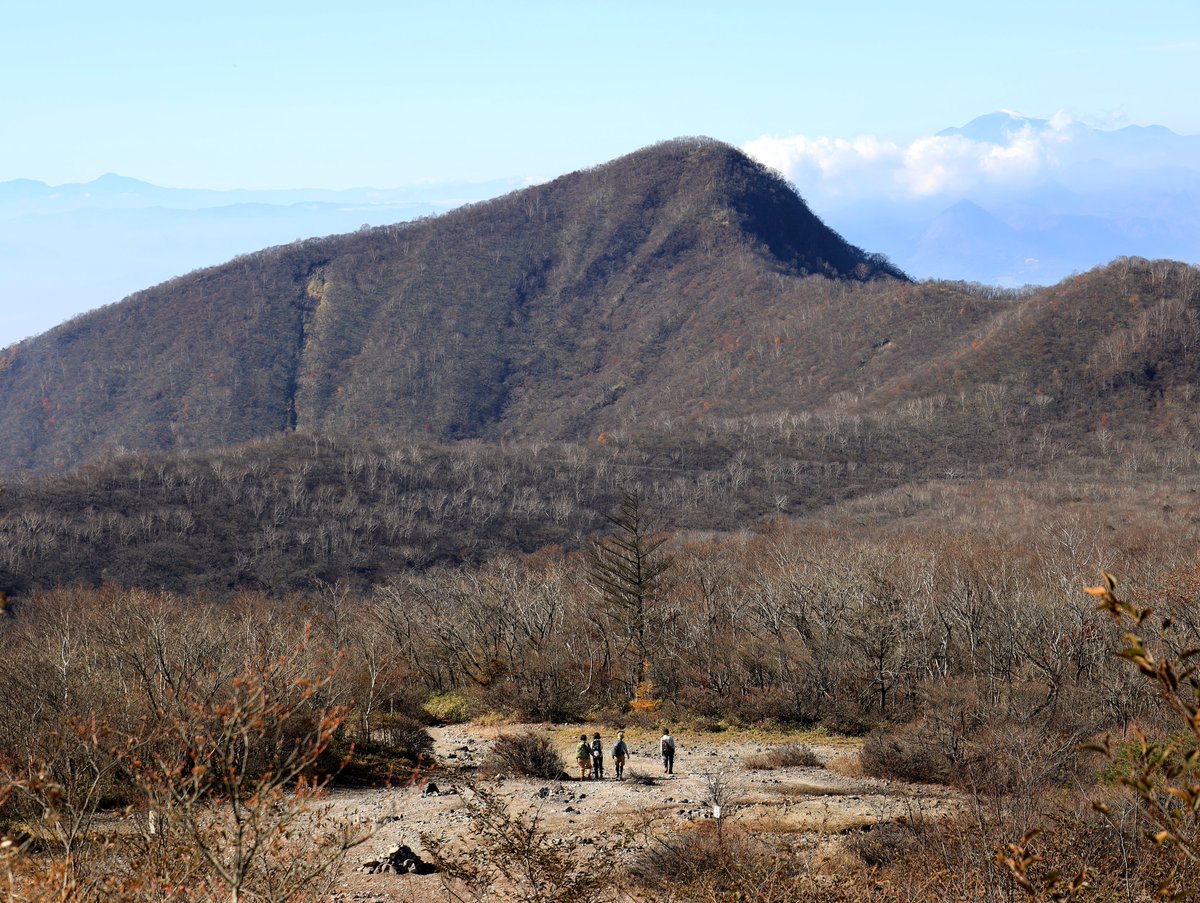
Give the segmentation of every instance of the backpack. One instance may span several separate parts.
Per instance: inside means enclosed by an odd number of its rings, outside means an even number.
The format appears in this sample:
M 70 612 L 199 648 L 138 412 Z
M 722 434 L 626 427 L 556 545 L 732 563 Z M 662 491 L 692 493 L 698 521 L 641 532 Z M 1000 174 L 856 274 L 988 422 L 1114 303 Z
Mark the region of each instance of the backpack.
M 612 756 L 615 758 L 627 756 L 627 746 L 623 740 L 619 740 L 614 745 L 612 749 Z

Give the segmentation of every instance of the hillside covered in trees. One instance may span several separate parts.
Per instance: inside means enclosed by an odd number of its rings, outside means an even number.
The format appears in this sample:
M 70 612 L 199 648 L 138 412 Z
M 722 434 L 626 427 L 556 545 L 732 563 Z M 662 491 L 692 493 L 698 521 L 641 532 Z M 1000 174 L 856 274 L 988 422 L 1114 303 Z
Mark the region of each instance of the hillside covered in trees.
M 884 261 L 850 246 L 820 222 L 785 182 L 732 148 L 703 139 L 657 145 L 606 165 L 436 218 L 272 249 L 161 285 L 5 350 L 0 360 L 0 465 L 4 471 L 48 471 L 85 462 L 110 449 L 177 450 L 214 447 L 296 430 L 452 439 L 480 436 L 584 437 L 651 414 L 688 414 L 707 405 L 730 410 L 751 400 L 720 365 L 797 339 L 771 330 L 791 305 L 795 282 L 813 274 L 858 281 L 902 276 Z M 743 376 L 770 365 L 764 358 Z
M 677 414 L 647 405 L 605 432 L 559 441 L 519 436 L 449 441 L 418 435 L 387 436 L 384 427 L 281 431 L 252 442 L 186 452 L 109 452 L 61 476 L 10 478 L 0 501 L 0 590 L 14 596 L 65 582 L 114 582 L 172 589 L 291 591 L 342 579 L 367 586 L 414 567 L 482 561 L 499 552 L 580 546 L 627 487 L 640 485 L 665 528 L 725 532 L 755 526 L 776 517 L 815 517 L 875 498 L 901 518 L 922 507 L 909 501 L 933 481 L 1041 481 L 1071 500 L 1086 486 L 1111 480 L 1133 488 L 1194 477 L 1200 465 L 1196 404 L 1197 270 L 1180 264 L 1125 259 L 1044 291 L 1013 298 L 953 284 L 848 283 L 815 276 L 797 279 L 770 330 L 806 340 L 803 353 L 760 337 L 755 352 L 734 347 L 670 376 L 674 382 L 634 384 L 637 391 L 668 399 L 740 391 L 743 407 L 700 402 Z M 553 404 L 530 431 L 553 421 Z
M 814 517 L 874 498 L 904 517 L 905 499 L 937 480 L 1046 481 L 1071 498 L 1078 483 L 1154 484 L 1196 474 L 1200 270 L 1179 263 L 1126 258 L 1045 289 L 1009 293 L 963 283 L 914 283 L 826 230 L 789 187 L 730 147 L 696 140 L 673 142 L 445 217 L 274 249 L 158 287 L 4 351 L 0 361 L 0 466 L 9 490 L 0 497 L 0 590 L 14 597 L 61 583 L 107 581 L 170 589 L 293 591 L 343 579 L 367 587 L 415 567 L 484 561 L 500 552 L 579 547 L 629 486 L 639 486 L 666 529 L 729 532 L 781 517 Z

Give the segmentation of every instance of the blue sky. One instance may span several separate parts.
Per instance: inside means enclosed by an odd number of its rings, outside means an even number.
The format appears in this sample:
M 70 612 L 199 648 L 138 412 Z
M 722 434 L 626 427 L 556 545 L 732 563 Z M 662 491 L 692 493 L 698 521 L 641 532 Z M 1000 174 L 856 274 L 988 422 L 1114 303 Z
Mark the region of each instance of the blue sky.
M 1008 2 L 1003 4 L 921 3 L 609 3 L 357 2 L 53 2 L 10 5 L 0 16 L 5 41 L 0 60 L 0 181 L 22 177 L 56 184 L 116 172 L 168 186 L 215 188 L 398 186 L 427 181 L 549 178 L 676 135 L 705 134 L 742 146 L 766 135 L 847 138 L 868 134 L 902 144 L 1003 107 L 1043 118 L 1061 111 L 1093 125 L 1160 124 L 1184 134 L 1199 134 L 1200 4 L 1192 2 L 1094 3 Z

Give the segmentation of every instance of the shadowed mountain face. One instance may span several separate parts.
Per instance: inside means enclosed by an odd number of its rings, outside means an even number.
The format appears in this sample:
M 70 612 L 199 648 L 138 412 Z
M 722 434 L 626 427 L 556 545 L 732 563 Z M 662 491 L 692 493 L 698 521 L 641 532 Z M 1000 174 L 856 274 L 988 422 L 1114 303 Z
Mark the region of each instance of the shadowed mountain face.
M 820 222 L 786 183 L 732 148 L 707 140 L 682 140 L 655 146 L 605 165 L 434 219 L 271 249 L 155 287 L 4 351 L 0 368 L 0 472 L 66 469 L 113 449 L 178 450 L 219 446 L 300 430 L 392 436 L 580 438 L 654 419 L 778 409 L 803 400 L 794 351 L 814 304 L 828 304 L 827 290 L 811 291 L 815 280 L 881 281 L 874 294 L 905 290 L 904 276 L 882 259 L 850 246 Z

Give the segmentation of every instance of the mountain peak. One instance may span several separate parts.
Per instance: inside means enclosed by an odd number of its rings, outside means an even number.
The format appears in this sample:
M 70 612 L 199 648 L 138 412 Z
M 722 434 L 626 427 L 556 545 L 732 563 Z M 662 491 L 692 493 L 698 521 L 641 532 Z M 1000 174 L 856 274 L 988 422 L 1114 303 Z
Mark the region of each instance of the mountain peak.
M 632 195 L 641 195 L 646 208 L 659 204 L 670 208 L 677 217 L 683 209 L 690 210 L 696 226 L 705 216 L 720 221 L 722 217 L 775 259 L 777 264 L 798 275 L 817 274 L 843 279 L 908 278 L 879 255 L 869 254 L 850 244 L 816 216 L 784 176 L 753 159 L 738 148 L 708 137 L 683 137 L 651 145 L 596 168 L 604 177 L 619 179 Z M 568 181 L 579 174 L 562 177 Z
M 115 192 L 120 191 L 161 190 L 156 186 L 147 182 L 113 173 L 106 173 L 85 184 L 88 188 Z
M 1012 136 L 1027 128 L 1039 131 L 1049 126 L 1049 120 L 1026 117 L 1009 110 L 1000 110 L 974 118 L 964 126 L 944 129 L 937 133 L 938 137 L 961 136 L 973 140 L 987 143 L 1005 145 L 1009 143 Z

